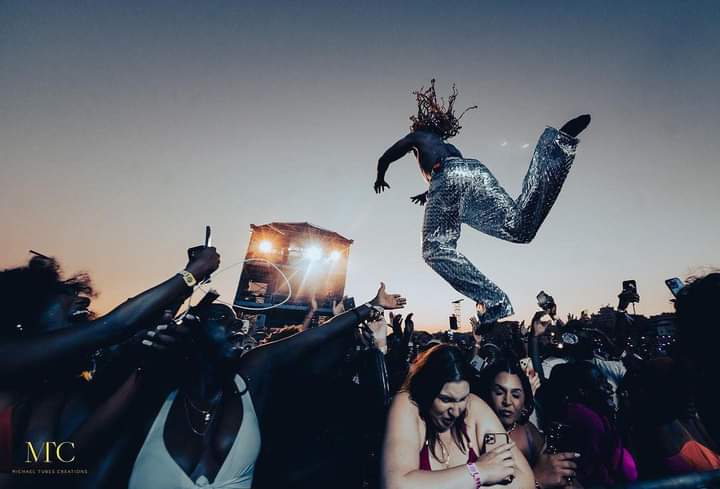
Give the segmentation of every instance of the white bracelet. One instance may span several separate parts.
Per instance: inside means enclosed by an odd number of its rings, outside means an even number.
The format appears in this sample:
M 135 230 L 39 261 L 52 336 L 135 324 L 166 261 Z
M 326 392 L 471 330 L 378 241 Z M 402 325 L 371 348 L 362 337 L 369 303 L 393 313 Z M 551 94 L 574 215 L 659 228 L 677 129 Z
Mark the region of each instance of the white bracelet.
M 475 464 L 476 463 L 468 463 L 467 466 L 469 472 L 475 482 L 476 489 L 482 488 L 483 483 L 480 472 Z

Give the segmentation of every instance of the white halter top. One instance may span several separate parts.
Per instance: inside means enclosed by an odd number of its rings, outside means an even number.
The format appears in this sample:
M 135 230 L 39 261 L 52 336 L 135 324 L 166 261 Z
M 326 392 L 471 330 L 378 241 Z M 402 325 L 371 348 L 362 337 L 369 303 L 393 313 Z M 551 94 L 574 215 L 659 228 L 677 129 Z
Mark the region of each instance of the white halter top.
M 243 416 L 240 428 L 229 452 L 212 483 L 202 474 L 194 481 L 181 469 L 170 455 L 164 443 L 163 433 L 169 410 L 177 393 L 177 389 L 168 396 L 158 414 L 135 461 L 129 483 L 128 489 L 249 489 L 252 485 L 254 465 L 260 451 L 261 440 L 258 422 L 250 395 L 241 376 L 236 375 L 235 382 L 242 395 Z

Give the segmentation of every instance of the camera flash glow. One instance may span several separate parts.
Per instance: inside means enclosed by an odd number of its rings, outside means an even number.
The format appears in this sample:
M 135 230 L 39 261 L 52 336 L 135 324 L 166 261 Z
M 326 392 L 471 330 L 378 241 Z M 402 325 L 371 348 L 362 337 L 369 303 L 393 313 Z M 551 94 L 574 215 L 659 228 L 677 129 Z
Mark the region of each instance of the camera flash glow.
M 322 249 L 317 246 L 311 246 L 307 248 L 306 248 L 304 254 L 305 258 L 311 261 L 315 261 L 320 259 L 322 256 Z
M 273 248 L 272 244 L 270 241 L 264 240 L 259 243 L 258 248 L 261 252 L 266 253 L 271 252 Z
M 341 255 L 340 251 L 335 250 L 333 251 L 332 251 L 329 257 L 331 261 L 336 261 L 340 259 Z

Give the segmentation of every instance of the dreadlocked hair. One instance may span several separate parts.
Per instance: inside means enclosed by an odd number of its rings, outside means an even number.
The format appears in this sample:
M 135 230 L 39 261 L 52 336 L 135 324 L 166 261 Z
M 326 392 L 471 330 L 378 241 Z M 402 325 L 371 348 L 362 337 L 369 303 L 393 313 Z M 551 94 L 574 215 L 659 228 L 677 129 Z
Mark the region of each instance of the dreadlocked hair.
M 427 89 L 423 87 L 418 91 L 412 92 L 416 97 L 418 108 L 417 115 L 409 116 L 412 122 L 411 129 L 413 132 L 420 131 L 427 131 L 432 132 L 438 135 L 444 140 L 457 135 L 462 126 L 460 124 L 460 120 L 465 113 L 469 110 L 476 109 L 477 106 L 468 107 L 457 117 L 453 112 L 454 104 L 458 94 L 455 84 L 453 84 L 446 108 L 444 98 L 441 98 L 439 103 L 435 89 L 435 79 L 431 79 L 431 85 Z

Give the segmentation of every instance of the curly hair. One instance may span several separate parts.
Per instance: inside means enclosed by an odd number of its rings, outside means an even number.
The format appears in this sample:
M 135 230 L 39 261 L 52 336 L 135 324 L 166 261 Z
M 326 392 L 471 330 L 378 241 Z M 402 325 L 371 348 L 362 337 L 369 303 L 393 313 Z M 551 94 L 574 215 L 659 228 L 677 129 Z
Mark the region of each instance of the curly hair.
M 34 256 L 29 262 L 27 266 L 19 267 L 0 271 L 0 309 L 2 313 L 0 321 L 0 337 L 7 337 L 17 334 L 22 330 L 32 330 L 50 299 L 57 294 L 82 294 L 93 296 L 94 294 L 89 276 L 85 273 L 77 274 L 67 279 L 63 279 L 61 268 L 57 261 L 53 258 L 42 256 Z
M 437 134 L 444 140 L 457 135 L 462 126 L 460 124 L 460 120 L 465 113 L 469 110 L 476 109 L 476 106 L 469 107 L 462 112 L 460 116 L 456 116 L 453 111 L 455 102 L 458 92 L 453 83 L 451 93 L 448 99 L 447 108 L 442 97 L 438 103 L 437 95 L 435 89 L 435 79 L 431 79 L 431 85 L 427 89 L 423 87 L 418 91 L 412 92 L 416 97 L 418 108 L 417 115 L 410 116 L 412 131 L 428 131 Z

